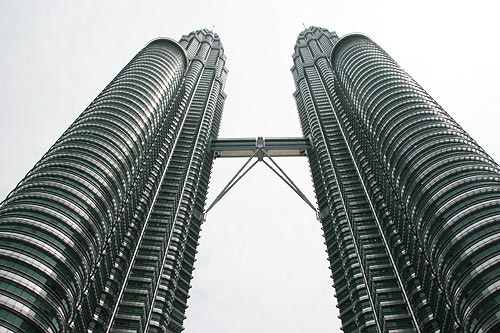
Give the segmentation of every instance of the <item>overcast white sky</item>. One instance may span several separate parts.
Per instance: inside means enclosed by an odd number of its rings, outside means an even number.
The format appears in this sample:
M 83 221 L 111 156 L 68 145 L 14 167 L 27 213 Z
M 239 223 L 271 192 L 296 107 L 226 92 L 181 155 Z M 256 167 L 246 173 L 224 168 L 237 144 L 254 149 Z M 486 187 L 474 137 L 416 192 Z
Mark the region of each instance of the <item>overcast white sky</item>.
M 299 123 L 292 95 L 294 88 L 289 70 L 295 41 L 304 24 L 322 26 L 343 35 L 352 32 L 364 32 L 380 45 L 428 91 L 496 160 L 500 162 L 499 131 L 500 58 L 498 9 L 495 1 L 262 1 L 108 1 L 19 1 L 0 0 L 0 195 L 1 201 L 67 127 L 118 72 L 150 40 L 161 35 L 176 39 L 193 30 L 215 26 L 225 47 L 229 75 L 226 86 L 228 97 L 222 121 L 221 137 L 300 136 Z M 203 228 L 185 328 L 190 332 L 340 332 L 320 225 L 311 210 L 263 165 L 257 165 L 210 213 Z M 306 159 L 285 158 L 277 161 L 313 201 L 313 194 Z M 216 160 L 209 197 L 209 203 L 244 161 L 240 160 Z

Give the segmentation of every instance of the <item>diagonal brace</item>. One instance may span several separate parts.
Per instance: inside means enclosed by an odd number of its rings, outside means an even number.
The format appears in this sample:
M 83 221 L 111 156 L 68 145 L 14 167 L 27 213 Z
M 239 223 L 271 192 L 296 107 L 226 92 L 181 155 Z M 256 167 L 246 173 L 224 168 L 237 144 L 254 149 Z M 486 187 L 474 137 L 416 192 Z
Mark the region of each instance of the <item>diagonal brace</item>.
M 212 208 L 215 204 L 221 200 L 224 195 L 228 193 L 230 189 L 232 189 L 237 182 L 243 178 L 259 161 L 258 159 L 245 170 L 246 167 L 250 162 L 256 155 L 258 151 L 257 149 L 244 164 L 231 179 L 216 198 L 214 200 L 210 205 L 205 212 L 206 215 Z
M 271 165 L 264 160 L 263 161 L 266 166 L 267 166 L 281 179 L 304 201 L 313 211 L 317 212 L 316 208 L 314 206 L 303 193 L 299 188 L 276 162 L 264 151 L 264 153 L 279 171 L 279 172 L 274 169 Z
M 231 179 L 227 184 L 221 191 L 220 193 L 209 206 L 206 210 L 204 214 L 205 216 L 236 184 L 240 180 L 259 162 L 262 161 L 268 167 L 282 180 L 317 214 L 317 210 L 315 207 L 308 199 L 299 188 L 284 171 L 263 148 L 258 148 L 260 149 L 256 149 L 250 157 Z M 259 157 L 247 168 L 247 167 L 251 161 L 255 156 Z M 269 164 L 263 157 L 267 157 L 271 161 L 273 165 Z

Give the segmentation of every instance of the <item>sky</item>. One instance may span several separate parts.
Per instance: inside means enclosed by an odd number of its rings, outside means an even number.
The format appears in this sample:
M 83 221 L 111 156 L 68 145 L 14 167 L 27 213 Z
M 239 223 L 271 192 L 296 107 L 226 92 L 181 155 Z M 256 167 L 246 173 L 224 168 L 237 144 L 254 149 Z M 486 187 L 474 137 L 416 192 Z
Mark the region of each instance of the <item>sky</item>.
M 294 43 L 302 27 L 314 25 L 334 30 L 341 36 L 353 32 L 365 33 L 381 46 L 429 92 L 436 100 L 496 161 L 500 161 L 500 102 L 499 98 L 500 56 L 498 6 L 495 1 L 317 1 L 223 1 L 198 0 L 184 1 L 56 1 L 0 0 L 0 201 L 6 196 L 71 123 L 139 50 L 150 40 L 161 36 L 177 39 L 193 30 L 214 27 L 224 45 L 229 73 L 225 90 L 228 96 L 223 115 L 220 137 L 301 136 L 297 112 L 292 95 L 294 87 L 290 70 Z M 320 225 L 311 209 L 263 164 L 259 164 L 210 211 L 202 230 L 185 324 L 186 332 L 340 332 L 333 289 Z M 314 203 L 314 197 L 306 158 L 280 158 L 277 162 Z M 208 204 L 245 161 L 238 159 L 215 160 L 208 200 Z

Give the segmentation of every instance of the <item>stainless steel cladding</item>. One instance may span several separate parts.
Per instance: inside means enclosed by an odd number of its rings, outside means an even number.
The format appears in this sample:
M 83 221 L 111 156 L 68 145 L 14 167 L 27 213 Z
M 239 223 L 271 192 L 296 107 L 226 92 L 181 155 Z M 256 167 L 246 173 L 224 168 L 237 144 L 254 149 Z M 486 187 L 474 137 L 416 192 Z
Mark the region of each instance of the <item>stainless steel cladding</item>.
M 343 326 L 346 331 L 371 330 L 382 332 L 401 330 L 426 332 L 443 331 L 448 332 L 459 331 L 476 332 L 493 331 L 500 327 L 500 279 L 498 274 L 500 267 L 500 168 L 428 94 L 378 46 L 362 34 L 352 34 L 339 39 L 331 32 L 312 27 L 300 34 L 295 48 L 293 73 L 297 89 L 295 95 L 304 135 L 311 138 L 312 148 L 309 154 L 312 173 Z
M 181 330 L 195 250 L 213 155 L 207 153 L 209 137 L 217 135 L 224 98 L 223 87 L 226 73 L 223 50 L 217 36 L 203 29 L 183 38 L 181 44 L 166 38 L 154 39 L 129 63 L 77 119 L 10 194 L 0 207 L 0 250 L 1 262 L 0 305 L 0 328 L 23 332 L 110 331 Z M 197 49 L 195 58 L 188 52 Z

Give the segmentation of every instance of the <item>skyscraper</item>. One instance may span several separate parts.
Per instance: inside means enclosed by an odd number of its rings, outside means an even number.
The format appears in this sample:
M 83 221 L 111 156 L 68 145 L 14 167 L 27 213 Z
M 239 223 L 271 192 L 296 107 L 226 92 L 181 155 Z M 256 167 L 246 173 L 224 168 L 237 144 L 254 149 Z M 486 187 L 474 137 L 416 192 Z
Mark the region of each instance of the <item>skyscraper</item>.
M 122 332 L 181 332 L 212 159 L 208 151 L 210 139 L 217 136 L 225 95 L 223 90 L 226 74 L 224 52 L 218 36 L 204 29 L 181 38 L 180 43 L 164 38 L 152 41 L 130 62 L 77 119 L 10 194 L 0 207 L 1 304 L 0 325 L 2 329 L 25 332 L 105 331 Z
M 210 174 L 215 153 L 213 143 L 217 137 L 225 98 L 225 55 L 218 36 L 206 29 L 182 37 L 179 43 L 162 37 L 149 43 L 97 97 L 0 205 L 0 329 L 24 332 L 181 332 Z M 274 150 L 290 150 L 290 144 L 309 159 L 318 205 L 317 214 L 322 226 L 344 332 L 414 332 L 493 331 L 500 327 L 499 257 L 500 211 L 500 168 L 408 74 L 366 36 L 355 34 L 341 38 L 327 30 L 311 26 L 300 34 L 295 47 L 292 71 L 296 85 L 295 99 L 305 140 L 275 140 Z M 262 137 L 257 139 L 252 155 L 263 159 L 271 148 Z M 218 148 L 234 151 L 237 144 L 249 150 L 248 141 L 226 140 Z
M 477 332 L 498 330 L 500 323 L 500 168 L 474 141 L 427 93 L 378 46 L 364 35 L 352 34 L 339 39 L 335 33 L 313 27 L 302 32 L 297 40 L 292 71 L 296 85 L 295 96 L 304 135 L 310 139 L 309 159 L 334 282 L 340 315 L 345 331 L 457 331 Z

